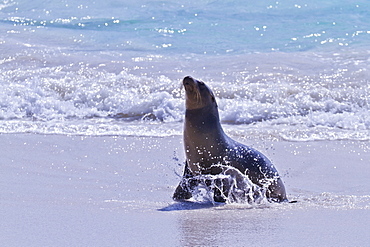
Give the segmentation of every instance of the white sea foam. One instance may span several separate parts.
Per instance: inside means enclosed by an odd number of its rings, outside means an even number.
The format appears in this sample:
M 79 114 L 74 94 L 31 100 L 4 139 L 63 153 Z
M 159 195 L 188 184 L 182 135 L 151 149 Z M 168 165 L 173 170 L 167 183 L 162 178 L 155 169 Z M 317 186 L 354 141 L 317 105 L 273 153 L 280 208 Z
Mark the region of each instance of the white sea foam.
M 45 67 L 30 66 L 28 62 L 21 68 L 3 69 L 0 78 L 1 83 L 0 104 L 1 131 L 4 133 L 27 132 L 68 134 L 125 135 L 148 135 L 161 136 L 181 133 L 181 125 L 184 115 L 184 93 L 181 87 L 181 75 L 184 71 L 165 76 L 158 72 L 146 75 L 138 74 L 133 69 L 118 70 L 111 61 L 104 66 L 92 66 L 85 63 Z M 215 91 L 222 123 L 229 124 L 225 128 L 232 134 L 246 136 L 253 132 L 259 135 L 270 135 L 288 140 L 343 139 L 366 140 L 370 138 L 368 132 L 370 128 L 369 105 L 370 85 L 367 81 L 368 72 L 362 65 L 343 70 L 341 62 L 335 64 L 334 68 L 325 67 L 316 75 L 306 68 L 306 64 L 322 63 L 322 59 L 307 60 L 304 66 L 293 68 L 288 66 L 292 61 L 281 63 L 285 69 L 275 69 L 267 64 L 256 70 L 256 66 L 264 59 L 265 55 L 244 56 L 237 64 L 232 56 L 222 58 L 234 63 L 234 71 L 219 73 L 219 61 L 209 62 L 209 70 L 192 72 L 199 75 L 198 79 L 203 80 Z M 177 60 L 166 58 L 156 58 L 158 61 L 146 60 L 134 63 L 146 68 L 150 66 L 174 66 Z M 288 55 L 278 54 L 270 58 L 277 60 Z M 2 63 L 9 66 L 14 61 Z M 137 129 L 137 124 L 147 127 Z M 16 57 L 18 65 L 22 58 Z

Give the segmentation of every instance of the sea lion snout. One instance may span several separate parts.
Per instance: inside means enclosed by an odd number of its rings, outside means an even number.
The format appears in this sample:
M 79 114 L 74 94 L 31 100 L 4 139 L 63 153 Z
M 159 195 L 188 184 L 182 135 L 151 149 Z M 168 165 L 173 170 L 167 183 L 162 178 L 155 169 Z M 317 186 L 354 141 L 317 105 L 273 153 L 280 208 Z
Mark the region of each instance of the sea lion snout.
M 194 79 L 190 76 L 186 76 L 185 78 L 184 76 L 183 83 L 184 84 L 188 84 L 192 82 L 194 83 Z
M 190 89 L 194 87 L 196 82 L 197 81 L 190 76 L 186 76 L 183 80 L 183 84 L 185 88 L 186 89 Z
M 186 92 L 186 109 L 191 110 L 189 109 L 194 109 L 201 108 L 208 105 L 213 105 L 217 107 L 217 105 L 213 93 L 209 87 L 203 82 L 195 79 L 190 76 L 186 76 L 183 80 L 183 84 Z
M 186 92 L 188 93 L 192 93 L 197 91 L 197 80 L 196 80 L 190 76 L 186 76 L 183 80 L 183 85 L 185 89 Z

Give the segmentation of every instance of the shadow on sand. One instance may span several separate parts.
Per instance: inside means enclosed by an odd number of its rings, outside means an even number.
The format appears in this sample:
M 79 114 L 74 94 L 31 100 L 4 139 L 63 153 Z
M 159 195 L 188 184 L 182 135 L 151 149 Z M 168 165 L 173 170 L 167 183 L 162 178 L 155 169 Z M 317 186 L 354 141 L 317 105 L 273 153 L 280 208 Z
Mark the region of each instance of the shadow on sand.
M 213 202 L 209 201 L 204 202 L 194 201 L 184 201 L 176 202 L 167 206 L 163 208 L 158 209 L 158 211 L 175 211 L 192 210 L 196 210 L 212 208 L 216 208 L 219 210 L 231 210 L 229 209 L 236 210 L 242 210 L 259 209 L 270 208 L 274 206 L 286 206 L 286 205 L 298 203 L 299 201 L 295 200 L 291 200 L 293 201 L 278 203 L 268 203 L 268 202 L 260 204 L 235 204 L 231 207 L 226 203 Z
M 177 202 L 160 209 L 157 210 L 160 211 L 173 211 L 192 210 L 196 210 L 209 208 L 221 206 L 225 205 L 225 203 L 205 202 L 201 202 L 185 201 L 180 201 L 182 202 Z

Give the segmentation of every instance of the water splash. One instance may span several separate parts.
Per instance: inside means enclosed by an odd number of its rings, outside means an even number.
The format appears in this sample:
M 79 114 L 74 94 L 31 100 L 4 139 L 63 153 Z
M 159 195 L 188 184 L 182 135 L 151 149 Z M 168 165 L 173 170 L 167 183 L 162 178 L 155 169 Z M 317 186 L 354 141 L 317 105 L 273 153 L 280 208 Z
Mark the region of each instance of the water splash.
M 190 190 L 192 194 L 191 201 L 199 203 L 206 202 L 212 203 L 214 205 L 220 202 L 223 202 L 227 204 L 246 204 L 253 205 L 262 204 L 268 202 L 266 195 L 266 190 L 269 185 L 268 181 L 262 187 L 252 183 L 250 179 L 236 168 L 228 166 L 223 166 L 223 170 L 220 174 L 214 175 L 198 175 L 184 180 L 185 184 Z

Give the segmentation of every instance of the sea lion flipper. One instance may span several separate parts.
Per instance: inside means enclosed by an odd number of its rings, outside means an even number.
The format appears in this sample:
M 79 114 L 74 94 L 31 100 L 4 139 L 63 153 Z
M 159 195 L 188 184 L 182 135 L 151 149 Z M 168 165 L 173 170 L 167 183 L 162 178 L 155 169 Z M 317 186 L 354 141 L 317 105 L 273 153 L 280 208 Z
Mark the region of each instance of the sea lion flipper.
M 281 179 L 282 178 L 277 178 L 268 188 L 266 195 L 269 200 L 269 201 L 276 202 L 288 202 L 288 200 L 286 196 L 286 193 L 285 188 Z
M 186 200 L 191 198 L 192 196 L 192 187 L 193 189 L 196 185 L 196 181 L 193 178 L 193 176 L 188 166 L 187 160 L 185 163 L 184 173 L 182 179 L 176 189 L 173 195 L 173 199 L 176 201 Z
M 182 182 L 180 182 L 180 183 L 177 187 L 173 195 L 173 200 L 178 201 L 186 200 L 191 198 L 192 196 L 192 194 L 186 187 L 182 186 Z

